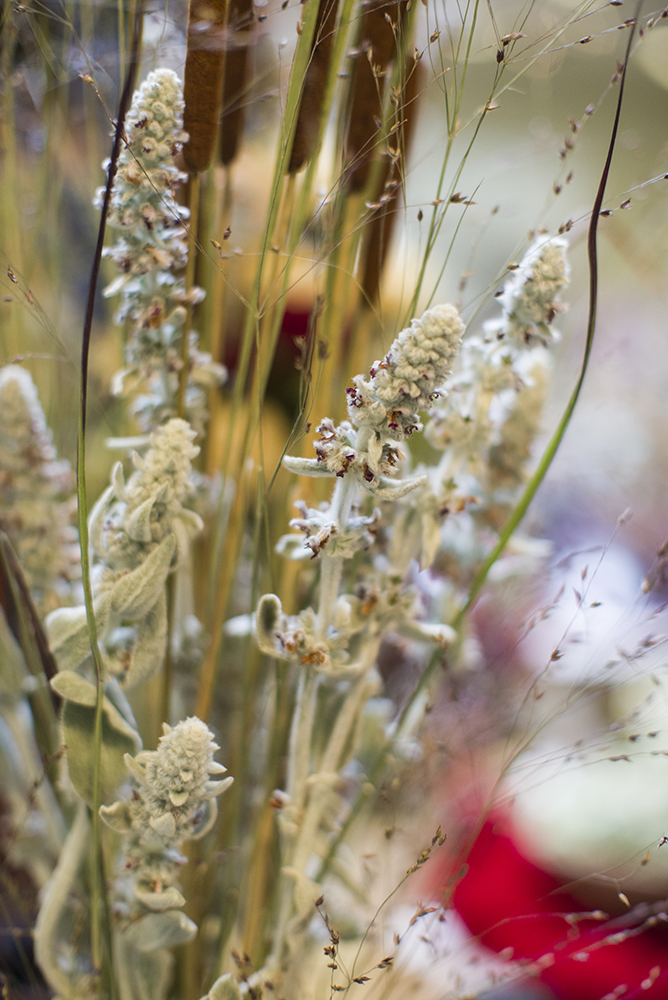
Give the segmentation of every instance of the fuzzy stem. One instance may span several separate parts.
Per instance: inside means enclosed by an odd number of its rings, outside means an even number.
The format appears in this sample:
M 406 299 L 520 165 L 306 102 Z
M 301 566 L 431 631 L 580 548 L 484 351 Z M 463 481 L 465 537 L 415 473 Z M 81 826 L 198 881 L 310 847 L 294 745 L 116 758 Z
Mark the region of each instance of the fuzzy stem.
M 310 765 L 310 753 L 319 675 L 307 669 L 300 675 L 290 735 L 288 771 L 286 788 L 292 804 L 298 802 L 301 809 L 305 787 Z
M 320 574 L 317 635 L 321 639 L 325 638 L 331 621 L 338 594 L 339 586 L 343 570 L 344 558 L 336 555 L 330 555 L 325 547 L 321 554 L 321 570 Z M 333 493 L 330 510 L 331 519 L 335 526 L 335 530 L 346 526 L 355 490 L 355 483 L 350 477 L 337 479 Z
M 354 730 L 362 710 L 374 685 L 370 681 L 368 676 L 365 672 L 350 688 L 339 711 L 326 748 L 319 763 L 318 774 L 313 776 L 315 783 L 311 790 L 307 808 L 300 827 L 300 831 L 290 864 L 299 872 L 305 871 L 312 851 L 333 778 L 337 780 L 344 750 Z
M 300 825 L 303 817 L 307 788 L 307 781 L 310 769 L 311 747 L 320 676 L 307 667 L 300 675 L 290 735 L 287 782 L 286 787 L 294 823 Z M 293 889 L 292 879 L 282 873 L 280 896 L 272 954 L 269 964 L 279 961 L 292 905 Z M 283 851 L 284 863 L 290 864 L 300 835 L 286 835 Z

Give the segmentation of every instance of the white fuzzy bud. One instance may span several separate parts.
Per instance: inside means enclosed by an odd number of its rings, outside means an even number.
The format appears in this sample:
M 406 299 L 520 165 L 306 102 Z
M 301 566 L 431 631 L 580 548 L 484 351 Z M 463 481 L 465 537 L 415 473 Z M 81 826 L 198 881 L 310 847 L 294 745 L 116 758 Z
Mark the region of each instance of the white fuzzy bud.
M 464 327 L 455 306 L 441 305 L 426 311 L 420 319 L 413 319 L 409 328 L 402 331 L 392 344 L 384 360 L 373 365 L 368 379 L 358 375 L 354 380 L 356 389 L 349 393 L 348 414 L 354 426 L 385 424 L 393 437 L 407 437 L 421 426 L 415 414 L 431 407 L 434 392 L 451 374 L 453 362 L 460 348 Z

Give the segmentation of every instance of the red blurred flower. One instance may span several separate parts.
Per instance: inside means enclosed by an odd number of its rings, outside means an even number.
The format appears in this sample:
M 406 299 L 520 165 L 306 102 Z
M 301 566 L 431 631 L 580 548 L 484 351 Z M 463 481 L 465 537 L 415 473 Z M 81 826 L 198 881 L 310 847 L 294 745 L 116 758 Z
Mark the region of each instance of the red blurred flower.
M 498 817 L 485 823 L 468 855 L 465 873 L 454 889 L 452 903 L 472 933 L 487 947 L 498 952 L 508 949 L 523 975 L 537 978 L 551 989 L 559 1000 L 633 1000 L 668 1000 L 668 922 L 661 904 L 641 904 L 622 917 L 610 918 L 600 911 L 583 912 L 581 904 L 563 888 L 558 878 L 542 869 L 525 857 L 509 823 Z M 442 872 L 438 885 L 441 889 L 447 881 Z

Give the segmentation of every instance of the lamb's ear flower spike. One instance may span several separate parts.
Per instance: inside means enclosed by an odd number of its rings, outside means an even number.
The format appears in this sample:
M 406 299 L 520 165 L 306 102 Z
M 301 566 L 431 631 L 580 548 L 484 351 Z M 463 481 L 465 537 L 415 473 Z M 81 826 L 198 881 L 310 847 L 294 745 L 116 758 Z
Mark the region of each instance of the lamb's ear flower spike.
M 381 412 L 378 402 L 385 410 L 384 417 L 393 436 L 407 437 L 421 426 L 415 414 L 430 408 L 435 390 L 451 375 L 452 364 L 458 353 L 464 330 L 464 326 L 455 307 L 445 304 L 428 309 L 419 319 L 413 319 L 409 328 L 402 331 L 392 344 L 384 360 L 373 364 L 368 380 L 359 375 L 353 380 L 359 392 L 349 394 L 348 411 L 351 420 L 357 427 L 375 423 Z M 366 399 L 369 407 L 363 406 Z
M 186 558 L 190 540 L 202 530 L 202 519 L 186 506 L 194 491 L 191 462 L 200 449 L 192 443 L 195 434 L 186 421 L 176 418 L 171 420 L 152 435 L 150 447 L 142 458 L 134 457 L 135 471 L 125 484 L 120 463 L 112 471 L 112 483 L 90 513 L 90 538 L 95 561 L 93 571 L 93 595 L 101 649 L 106 667 L 127 688 L 149 678 L 163 663 L 167 640 L 166 579 Z M 52 648 L 61 669 L 78 670 L 89 654 L 85 608 L 56 611 L 47 617 L 46 625 Z
M 568 282 L 569 270 L 565 252 L 568 245 L 564 238 L 539 236 L 529 249 L 518 267 L 506 281 L 500 301 L 503 311 L 503 318 L 492 326 L 520 346 L 529 344 L 533 337 L 547 343 L 557 338 L 551 324 L 560 311 L 559 298 L 560 291 Z
M 76 530 L 72 525 L 76 509 L 74 493 L 74 475 L 68 462 L 58 459 L 35 386 L 29 373 L 18 365 L 8 365 L 0 369 L 0 526 L 8 535 L 17 555 L 39 612 L 43 614 L 72 600 L 72 581 L 80 574 Z
M 197 348 L 197 334 L 185 328 L 189 307 L 202 299 L 204 292 L 196 287 L 187 292 L 184 278 L 180 274 L 186 262 L 187 245 L 184 225 L 188 212 L 175 201 L 174 190 L 187 178 L 175 166 L 175 158 L 188 136 L 182 129 L 184 105 L 180 80 L 172 70 L 158 69 L 150 74 L 135 94 L 126 123 L 127 144 L 121 154 L 107 223 L 120 234 L 116 244 L 104 252 L 116 262 L 121 274 L 105 291 L 106 295 L 122 294 L 117 320 L 127 326 L 126 368 L 117 373 L 113 381 L 114 391 L 123 395 L 140 388 L 144 393 L 134 404 L 143 430 L 150 430 L 176 413 L 183 337 L 189 337 L 186 414 L 199 433 L 206 417 L 205 390 L 225 380 L 225 369 Z
M 483 324 L 484 335 L 465 339 L 458 372 L 448 381 L 448 396 L 436 401 L 425 434 L 431 445 L 444 453 L 437 469 L 430 472 L 432 503 L 424 496 L 418 497 L 423 509 L 423 565 L 428 565 L 436 555 L 435 528 L 439 530 L 444 518 L 438 516 L 438 508 L 452 511 L 475 502 L 468 524 L 469 541 L 455 539 L 464 522 L 446 527 L 447 547 L 456 544 L 458 566 L 474 567 L 486 546 L 475 526 L 497 530 L 501 513 L 514 503 L 516 491 L 526 479 L 532 443 L 538 432 L 550 360 L 547 348 L 560 336 L 553 323 L 563 309 L 559 296 L 569 277 L 565 239 L 541 236 L 534 242 L 516 270 L 509 274 L 500 297 L 501 315 Z M 415 511 L 405 509 L 405 520 L 415 522 Z
M 436 402 L 426 434 L 433 446 L 448 450 L 448 475 L 461 468 L 479 477 L 487 467 L 487 449 L 499 443 L 503 427 L 519 404 L 523 393 L 543 383 L 544 368 L 550 363 L 544 348 L 559 337 L 552 323 L 563 308 L 559 300 L 561 290 L 568 280 L 569 269 L 566 257 L 567 241 L 560 237 L 551 238 L 540 237 L 529 249 L 519 266 L 506 281 L 500 300 L 502 316 L 484 323 L 484 337 L 471 337 L 464 342 L 460 370 L 450 382 L 448 398 Z M 536 410 L 536 392 L 531 391 L 535 402 L 531 409 Z
M 148 912 L 161 912 L 182 906 L 185 901 L 178 888 L 177 874 L 182 862 L 182 847 L 186 840 L 201 838 L 213 825 L 217 814 L 216 799 L 233 781 L 232 776 L 218 781 L 211 776 L 222 774 L 227 770 L 213 759 L 218 747 L 205 723 L 192 716 L 172 728 L 165 722 L 157 750 L 124 756 L 135 787 L 129 801 L 119 801 L 108 807 L 101 807 L 101 815 L 109 826 L 128 837 L 124 864 L 116 892 L 124 901 L 119 910 L 128 921 Z M 132 890 L 128 893 L 128 879 Z
M 299 474 L 314 476 L 331 476 L 354 478 L 359 485 L 385 499 L 394 499 L 423 484 L 424 479 L 413 479 L 400 483 L 393 478 L 400 456 L 395 444 L 423 428 L 417 413 L 427 410 L 432 405 L 436 391 L 449 377 L 462 340 L 464 326 L 454 306 L 440 305 L 428 310 L 397 336 L 384 359 L 373 364 L 368 377 L 359 374 L 353 379 L 354 387 L 347 390 L 349 420 L 336 425 L 328 418 L 323 419 L 317 428 L 319 439 L 315 444 L 317 460 L 286 457 L 283 462 L 289 470 Z

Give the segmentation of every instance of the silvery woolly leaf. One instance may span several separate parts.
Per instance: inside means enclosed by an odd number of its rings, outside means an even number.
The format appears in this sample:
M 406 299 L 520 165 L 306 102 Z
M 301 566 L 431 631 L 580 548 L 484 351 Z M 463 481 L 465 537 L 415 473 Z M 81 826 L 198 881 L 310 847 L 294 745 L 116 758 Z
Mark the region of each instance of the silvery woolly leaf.
M 446 624 L 440 624 L 430 623 L 414 620 L 405 620 L 398 625 L 398 631 L 404 636 L 421 641 L 436 642 L 445 648 L 456 641 L 457 635 L 456 631 L 450 626 Z
M 383 444 L 384 443 L 377 434 L 372 434 L 368 440 L 367 451 L 368 464 L 371 470 L 378 470 L 382 458 Z
M 94 684 L 73 671 L 60 671 L 51 681 L 51 686 L 64 701 L 90 708 L 95 708 L 97 699 L 97 690 Z M 141 739 L 135 729 L 115 706 L 108 696 L 109 683 L 104 684 L 103 711 L 108 721 L 109 725 L 119 733 L 132 740 L 137 750 L 141 750 Z
M 117 396 L 126 396 L 137 389 L 142 383 L 142 378 L 140 373 L 136 367 L 131 367 L 118 370 L 112 377 L 110 386 L 112 395 Z
M 114 486 L 109 486 L 102 494 L 96 502 L 89 516 L 89 544 L 94 553 L 103 558 L 106 553 L 106 549 L 104 543 L 104 526 L 108 509 L 114 497 Z
M 44 621 L 51 651 L 55 654 L 60 670 L 76 669 L 91 654 L 91 647 L 85 606 L 82 605 L 74 608 L 61 608 L 50 613 Z M 103 594 L 95 605 L 95 618 L 98 634 L 102 633 L 107 623 L 109 612 L 109 594 Z
M 61 608 L 50 613 L 45 620 L 45 625 L 51 648 L 62 668 L 78 667 L 90 652 L 90 641 L 87 622 L 86 609 L 84 605 L 72 608 Z
M 222 780 L 213 780 L 207 781 L 204 787 L 205 795 L 207 799 L 212 799 L 221 794 L 232 784 L 234 780 L 233 776 L 230 776 Z M 211 804 L 214 805 L 213 801 Z
M 172 522 L 171 531 L 176 543 L 175 554 L 175 566 L 180 567 L 184 563 L 188 556 L 190 549 L 190 540 L 193 533 L 190 531 L 188 526 L 180 516 L 176 516 Z
M 148 679 L 161 667 L 165 657 L 167 641 L 167 608 L 166 595 L 163 588 L 154 604 L 137 627 L 137 638 L 124 665 L 125 673 L 117 678 L 124 690 L 130 688 Z
M 256 616 L 256 629 L 257 641 L 260 649 L 263 653 L 275 657 L 280 655 L 275 634 L 281 626 L 283 617 L 282 606 L 279 598 L 272 594 L 266 594 L 260 599 Z
M 182 912 L 178 910 L 169 910 L 164 912 L 147 914 L 132 926 L 132 939 L 136 948 L 143 952 L 149 952 L 178 945 L 184 944 L 193 939 L 197 931 L 197 925 Z
M 176 538 L 170 533 L 139 567 L 122 576 L 113 587 L 111 593 L 111 606 L 116 613 L 126 618 L 137 619 L 144 617 L 157 601 L 167 577 L 176 545 Z
M 287 534 L 280 537 L 275 547 L 276 552 L 294 561 L 300 560 L 313 559 L 313 553 L 311 549 L 305 545 L 303 534 Z
M 393 500 L 401 498 L 413 490 L 423 485 L 427 482 L 427 476 L 422 476 L 407 480 L 393 480 L 383 476 L 379 476 L 369 483 L 364 483 L 365 488 L 382 500 Z
M 185 903 L 185 899 L 181 893 L 173 886 L 166 887 L 162 892 L 146 889 L 138 885 L 135 888 L 135 894 L 138 900 L 146 906 L 149 910 L 160 912 L 183 906 Z
M 425 513 L 422 517 L 422 546 L 419 561 L 420 569 L 427 569 L 434 561 L 441 542 L 441 536 L 439 519 L 430 513 Z
M 138 783 L 142 783 L 145 779 L 146 775 L 146 762 L 151 759 L 149 751 L 142 751 L 134 757 L 130 753 L 126 754 L 124 759 L 125 764 L 131 775 Z M 143 756 L 147 760 L 142 760 Z
M 126 802 L 116 801 L 110 806 L 100 806 L 100 815 L 107 826 L 119 833 L 129 833 L 132 828 L 130 808 Z
M 102 293 L 105 298 L 111 297 L 119 293 L 130 280 L 130 276 L 126 274 L 122 274 L 117 277 L 108 285 L 104 288 Z
M 230 973 L 226 973 L 220 977 L 215 981 L 206 997 L 201 1000 L 241 1000 L 241 993 L 238 980 Z
M 189 834 L 189 839 L 199 839 L 211 830 L 215 823 L 218 815 L 218 805 L 215 798 L 211 798 L 206 804 L 206 809 L 198 828 L 193 825 L 193 833 Z M 222 782 L 211 782 L 206 784 L 219 784 L 225 786 L 219 790 L 222 791 L 232 783 L 233 777 Z
M 155 497 L 150 497 L 135 509 L 125 522 L 125 529 L 128 536 L 133 540 L 137 542 L 146 544 L 151 542 L 153 538 L 151 530 L 151 516 L 155 502 Z
M 97 695 L 96 686 L 74 671 L 62 670 L 51 681 L 51 687 L 65 700 L 89 707 L 96 706 Z
M 176 830 L 174 814 L 170 811 L 156 817 L 149 818 L 149 825 L 159 836 L 173 838 Z
M 172 976 L 173 956 L 168 950 L 148 951 L 139 951 L 133 941 L 134 925 L 131 925 L 127 930 L 114 936 L 114 968 L 118 983 L 120 1000 L 165 1000 Z
M 183 522 L 188 532 L 191 537 L 200 533 L 204 527 L 204 523 L 201 517 L 196 512 L 184 507 L 183 507 L 177 516 L 179 520 Z
M 290 456 L 287 455 L 283 457 L 282 463 L 287 470 L 298 475 L 304 475 L 314 477 L 327 477 L 331 478 L 335 476 L 334 472 L 328 469 L 326 465 L 316 459 L 312 459 Z
M 126 697 L 115 678 L 107 678 L 105 681 L 105 695 L 133 731 L 137 731 L 138 727 L 131 707 Z
M 35 956 L 41 971 L 53 990 L 68 998 L 84 996 L 92 984 L 87 968 L 92 972 L 87 956 L 82 953 L 82 944 L 75 941 L 72 935 L 73 917 L 72 900 L 76 890 L 81 884 L 79 872 L 89 853 L 90 841 L 90 822 L 87 809 L 83 802 L 78 802 L 75 818 L 60 855 L 54 872 L 44 887 L 34 933 Z
M 77 675 L 66 672 L 70 675 L 63 680 L 63 674 L 58 674 L 52 681 L 54 688 L 66 698 L 62 715 L 62 729 L 69 775 L 76 790 L 89 806 L 93 805 L 94 764 L 95 756 L 94 740 L 96 711 L 94 702 L 90 705 L 90 694 L 73 680 L 86 682 Z M 113 802 L 118 788 L 128 778 L 124 758 L 126 753 L 137 752 L 141 744 L 138 734 L 134 733 L 106 697 L 103 703 L 101 760 L 101 797 L 104 804 Z M 68 699 L 65 691 L 79 699 L 78 701 Z M 62 691 L 58 690 L 57 682 L 60 678 Z M 91 683 L 90 687 L 95 694 L 95 688 Z

